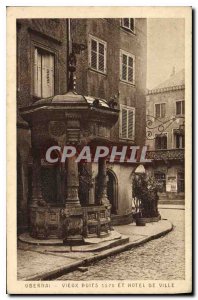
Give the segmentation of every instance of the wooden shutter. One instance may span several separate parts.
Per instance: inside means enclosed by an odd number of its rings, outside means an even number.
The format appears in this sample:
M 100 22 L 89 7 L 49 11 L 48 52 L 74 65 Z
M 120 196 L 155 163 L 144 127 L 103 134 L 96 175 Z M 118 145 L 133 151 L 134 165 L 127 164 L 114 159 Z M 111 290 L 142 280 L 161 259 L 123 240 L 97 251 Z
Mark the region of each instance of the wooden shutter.
M 47 62 L 46 55 L 42 54 L 42 97 L 44 98 L 48 97 L 47 94 L 48 96 L 47 89 L 47 75 L 46 68 Z
M 54 56 L 51 54 L 43 54 L 42 57 L 42 97 L 49 97 L 54 95 Z
M 135 115 L 134 110 L 130 109 L 128 111 L 128 125 L 127 123 L 128 127 L 128 139 L 129 139 L 133 140 L 134 138 L 134 133 L 135 125 L 134 127 L 135 123 L 135 117 L 134 119 Z
M 160 117 L 160 104 L 155 104 L 155 115 L 157 118 Z
M 122 107 L 121 114 L 121 137 L 123 138 L 127 138 L 127 109 L 123 108 Z
M 134 33 L 135 25 L 134 27 L 135 23 L 134 20 L 135 22 L 134 18 L 131 18 L 130 21 L 130 27 L 131 31 L 133 31 Z
M 50 55 L 50 96 L 53 96 L 54 94 L 54 71 L 55 73 L 54 68 L 54 55 Z
M 37 95 L 38 93 L 38 52 L 36 48 L 35 47 L 34 56 L 34 95 L 37 96 L 39 95 Z
M 38 97 L 39 97 L 43 96 L 41 94 L 41 63 L 42 65 L 41 60 L 41 55 L 38 50 L 39 49 L 35 48 L 34 55 L 34 95 Z
M 161 117 L 165 117 L 166 111 L 166 105 L 167 104 L 163 103 L 161 105 Z

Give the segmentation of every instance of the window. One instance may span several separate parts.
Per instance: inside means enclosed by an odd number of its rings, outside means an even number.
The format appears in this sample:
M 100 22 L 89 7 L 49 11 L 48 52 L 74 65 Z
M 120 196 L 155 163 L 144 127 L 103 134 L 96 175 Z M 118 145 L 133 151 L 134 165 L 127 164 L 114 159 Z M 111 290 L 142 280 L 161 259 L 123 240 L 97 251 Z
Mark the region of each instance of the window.
M 89 66 L 93 69 L 100 72 L 105 73 L 106 73 L 106 56 L 107 46 L 106 42 L 102 41 L 97 38 L 90 36 L 89 41 Z
M 135 136 L 135 108 L 130 107 L 122 105 L 121 104 L 120 111 L 120 137 L 124 139 L 127 139 L 134 140 Z
M 121 24 L 123 28 L 127 29 L 134 33 L 135 31 L 135 19 L 133 18 L 122 18 L 121 20 Z
M 177 176 L 177 192 L 180 193 L 184 193 L 185 189 L 185 188 L 184 172 L 183 171 L 178 171 Z
M 166 174 L 162 172 L 158 171 L 160 172 L 155 172 L 154 175 L 155 179 L 160 185 L 160 192 L 166 192 Z
M 123 81 L 133 84 L 135 84 L 135 56 L 129 53 L 122 50 L 121 49 L 120 60 L 120 79 Z
M 167 149 L 167 134 L 162 134 L 164 135 L 156 135 L 155 140 L 155 149 L 159 150 L 160 149 Z
M 185 111 L 185 103 L 182 99 L 182 101 L 176 101 L 176 115 L 184 115 Z
M 160 103 L 162 104 L 155 104 L 155 117 L 157 118 L 161 118 L 165 117 L 166 113 L 166 104 L 164 103 Z
M 174 134 L 175 148 L 180 149 L 184 148 L 184 143 L 185 145 L 184 138 L 184 134 L 183 134 L 179 132 L 175 132 Z
M 37 97 L 44 97 L 42 98 L 53 96 L 54 94 L 54 55 L 41 49 L 37 48 L 35 48 L 34 53 L 34 95 Z

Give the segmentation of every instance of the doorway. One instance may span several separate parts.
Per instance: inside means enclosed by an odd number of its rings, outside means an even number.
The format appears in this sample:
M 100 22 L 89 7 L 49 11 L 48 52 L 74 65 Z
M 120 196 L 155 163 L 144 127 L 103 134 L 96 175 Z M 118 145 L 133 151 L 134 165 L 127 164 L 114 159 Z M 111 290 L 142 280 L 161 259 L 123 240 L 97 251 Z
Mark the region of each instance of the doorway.
M 113 214 L 117 214 L 118 206 L 118 189 L 118 185 L 117 178 L 114 172 L 113 171 L 108 169 L 107 172 L 107 196 L 109 200 L 112 207 L 111 208 L 111 213 Z

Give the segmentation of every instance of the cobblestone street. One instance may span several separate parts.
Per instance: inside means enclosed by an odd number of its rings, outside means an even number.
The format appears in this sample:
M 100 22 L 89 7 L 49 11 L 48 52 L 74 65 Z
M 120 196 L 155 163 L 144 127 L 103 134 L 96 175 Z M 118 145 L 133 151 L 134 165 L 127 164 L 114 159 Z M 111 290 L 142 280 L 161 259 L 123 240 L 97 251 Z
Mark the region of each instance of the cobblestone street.
M 55 280 L 136 280 L 174 280 L 184 279 L 185 270 L 184 249 L 184 218 L 185 210 L 168 209 L 162 209 L 161 214 L 162 218 L 166 218 L 172 222 L 174 226 L 174 230 L 165 236 L 147 243 L 139 247 L 108 258 L 101 261 L 90 266 L 86 272 L 75 271 L 62 276 Z

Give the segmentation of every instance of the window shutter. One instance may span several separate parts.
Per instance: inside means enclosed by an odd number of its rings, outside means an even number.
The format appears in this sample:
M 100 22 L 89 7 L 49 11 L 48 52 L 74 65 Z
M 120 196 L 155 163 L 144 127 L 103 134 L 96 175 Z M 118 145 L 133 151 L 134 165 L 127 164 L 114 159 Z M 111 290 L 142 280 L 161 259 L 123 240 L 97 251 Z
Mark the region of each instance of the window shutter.
M 122 109 L 122 113 L 121 111 L 122 115 L 121 120 L 122 120 L 121 127 L 121 132 L 122 138 L 127 138 L 127 109 L 123 108 Z
M 42 55 L 42 96 L 43 98 L 47 97 L 47 74 L 46 61 L 46 57 L 43 53 Z
M 50 96 L 53 96 L 54 94 L 54 56 L 52 55 L 50 55 L 50 81 L 51 85 Z
M 129 139 L 133 140 L 134 138 L 134 118 L 135 114 L 134 116 L 134 111 L 130 109 L 128 111 L 128 139 Z
M 133 32 L 134 30 L 134 18 L 131 18 L 130 21 L 130 28 Z
M 165 103 L 162 103 L 161 106 L 161 117 L 165 117 L 166 111 L 166 107 Z
M 37 58 L 37 95 L 38 97 L 42 97 L 42 58 L 40 53 L 38 51 Z
M 38 94 L 38 53 L 37 49 L 35 49 L 34 54 L 34 95 L 37 96 Z
M 155 104 L 155 115 L 158 119 L 160 116 L 160 104 Z

